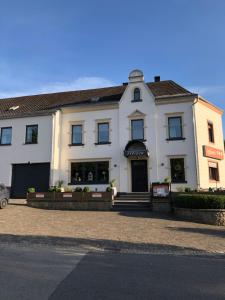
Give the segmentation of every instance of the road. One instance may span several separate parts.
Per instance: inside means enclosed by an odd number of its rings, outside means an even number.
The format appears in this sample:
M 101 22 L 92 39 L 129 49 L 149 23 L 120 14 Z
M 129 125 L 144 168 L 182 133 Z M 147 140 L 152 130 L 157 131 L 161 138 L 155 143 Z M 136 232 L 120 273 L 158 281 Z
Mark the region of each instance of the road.
M 54 300 L 67 300 L 71 299 L 82 300 L 133 299 L 204 299 L 225 299 L 225 258 L 220 256 L 209 256 L 156 254 L 124 253 L 109 251 L 87 251 L 81 248 L 59 247 L 51 245 L 25 245 L 8 244 L 0 246 L 0 300 L 7 300 L 37 300 L 43 300 L 47 299 Z

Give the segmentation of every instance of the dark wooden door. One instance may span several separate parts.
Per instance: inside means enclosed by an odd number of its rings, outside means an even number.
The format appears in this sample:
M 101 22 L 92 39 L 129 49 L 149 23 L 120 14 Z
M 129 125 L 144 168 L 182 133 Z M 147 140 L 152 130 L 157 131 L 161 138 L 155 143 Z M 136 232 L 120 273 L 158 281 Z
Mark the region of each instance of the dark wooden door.
M 35 188 L 37 192 L 44 192 L 48 191 L 49 186 L 50 170 L 50 164 L 48 163 L 35 163 L 33 164 L 14 164 L 12 168 L 12 176 L 11 193 L 11 197 L 14 198 L 24 198 L 26 197 L 27 189 L 31 187 Z
M 131 162 L 132 188 L 132 192 L 148 192 L 148 179 L 147 164 L 147 160 L 132 160 Z

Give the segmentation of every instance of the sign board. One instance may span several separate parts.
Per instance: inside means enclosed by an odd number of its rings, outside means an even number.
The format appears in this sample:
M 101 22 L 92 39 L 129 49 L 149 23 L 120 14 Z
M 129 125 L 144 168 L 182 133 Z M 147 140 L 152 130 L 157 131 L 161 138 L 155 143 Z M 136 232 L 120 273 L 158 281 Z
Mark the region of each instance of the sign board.
M 72 198 L 72 193 L 64 193 L 63 196 L 63 198 Z
M 161 198 L 169 197 L 170 191 L 169 185 L 167 184 L 163 184 L 163 183 L 161 184 L 157 184 L 153 185 L 152 190 L 153 188 L 153 197 L 163 197 Z
M 203 155 L 206 157 L 213 158 L 219 160 L 223 160 L 224 158 L 224 151 L 219 149 L 214 148 L 209 146 L 203 146 Z
M 144 150 L 125 150 L 124 153 L 125 157 L 136 156 L 149 156 L 149 155 L 148 151 Z
M 36 193 L 36 198 L 44 198 L 45 196 L 45 194 L 41 193 Z
M 102 198 L 102 194 L 100 193 L 93 193 L 92 196 L 94 198 Z

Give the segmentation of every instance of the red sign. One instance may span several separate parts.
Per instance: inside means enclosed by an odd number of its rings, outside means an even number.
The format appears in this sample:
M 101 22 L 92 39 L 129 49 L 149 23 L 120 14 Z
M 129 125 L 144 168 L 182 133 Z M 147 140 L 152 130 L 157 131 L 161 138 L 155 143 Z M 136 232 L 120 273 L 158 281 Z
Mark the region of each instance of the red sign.
M 205 157 L 214 158 L 214 159 L 223 160 L 224 158 L 224 151 L 222 150 L 207 146 L 203 146 L 203 152 Z
M 168 184 L 163 184 L 163 183 L 161 184 L 153 185 L 153 197 L 168 197 L 169 193 L 170 193 L 169 186 Z

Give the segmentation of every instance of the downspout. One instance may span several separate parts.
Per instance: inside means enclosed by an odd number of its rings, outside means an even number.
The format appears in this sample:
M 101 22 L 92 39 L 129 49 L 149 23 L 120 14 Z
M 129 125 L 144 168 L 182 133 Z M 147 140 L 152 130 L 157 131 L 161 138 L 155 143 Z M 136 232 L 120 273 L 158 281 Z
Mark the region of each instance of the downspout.
M 198 96 L 192 105 L 193 118 L 194 134 L 195 151 L 195 156 L 196 170 L 197 186 L 197 190 L 201 189 L 200 188 L 200 178 L 199 173 L 200 175 L 199 165 L 198 144 L 198 140 L 196 124 L 196 113 L 195 106 L 198 102 L 199 100 Z

